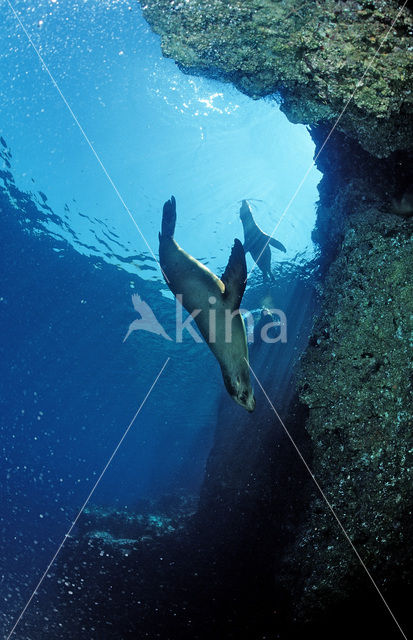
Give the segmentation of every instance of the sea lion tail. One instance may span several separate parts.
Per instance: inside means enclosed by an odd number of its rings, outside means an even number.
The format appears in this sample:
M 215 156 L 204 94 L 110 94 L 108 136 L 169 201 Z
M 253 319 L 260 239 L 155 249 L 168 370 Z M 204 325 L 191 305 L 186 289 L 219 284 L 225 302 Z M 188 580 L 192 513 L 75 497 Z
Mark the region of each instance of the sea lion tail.
M 163 212 L 161 234 L 164 237 L 173 237 L 175 229 L 176 219 L 176 201 L 174 196 L 171 196 L 171 199 L 166 202 L 163 207 Z

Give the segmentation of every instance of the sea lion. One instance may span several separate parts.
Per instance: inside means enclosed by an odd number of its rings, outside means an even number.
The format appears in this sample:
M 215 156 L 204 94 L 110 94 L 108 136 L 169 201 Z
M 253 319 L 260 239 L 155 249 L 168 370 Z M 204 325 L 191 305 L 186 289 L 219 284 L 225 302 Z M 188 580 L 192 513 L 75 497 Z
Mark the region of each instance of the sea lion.
M 173 238 L 176 221 L 176 202 L 174 196 L 164 204 L 161 233 L 159 235 L 159 253 L 160 263 L 167 285 L 174 295 L 178 296 L 185 309 L 192 315 L 201 333 L 220 365 L 225 386 L 228 392 L 235 401 L 250 412 L 255 409 L 255 400 L 250 380 L 247 343 L 245 327 L 239 308 L 246 284 L 247 272 L 244 250 L 240 241 L 235 239 L 227 267 L 221 279 L 205 266 L 182 249 Z
M 274 282 L 274 277 L 271 271 L 271 254 L 270 245 L 283 252 L 286 252 L 286 248 L 278 241 L 264 233 L 255 222 L 249 205 L 246 200 L 242 200 L 240 211 L 240 217 L 243 225 L 244 233 L 244 253 L 250 252 L 253 259 L 262 272 L 265 282 L 269 278 Z
M 392 208 L 394 213 L 401 216 L 406 217 L 411 217 L 413 214 L 413 187 L 409 187 L 402 195 L 400 198 L 392 198 Z

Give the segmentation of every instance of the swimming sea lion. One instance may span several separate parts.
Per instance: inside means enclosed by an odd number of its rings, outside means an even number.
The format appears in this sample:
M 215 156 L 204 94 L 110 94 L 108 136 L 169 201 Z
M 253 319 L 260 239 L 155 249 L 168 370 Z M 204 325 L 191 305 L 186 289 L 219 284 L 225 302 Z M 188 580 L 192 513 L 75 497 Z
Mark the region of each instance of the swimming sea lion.
M 259 268 L 262 271 L 265 282 L 269 278 L 273 281 L 275 280 L 271 271 L 271 254 L 270 245 L 283 252 L 286 252 L 286 248 L 278 241 L 264 233 L 255 222 L 249 205 L 247 201 L 243 199 L 240 210 L 240 217 L 243 225 L 244 233 L 244 249 L 245 253 L 249 252 Z
M 227 267 L 221 279 L 197 260 L 183 250 L 173 238 L 176 220 L 176 202 L 173 196 L 163 206 L 162 228 L 159 238 L 159 252 L 160 264 L 168 286 L 175 296 L 179 296 L 183 306 L 192 315 L 201 333 L 220 365 L 226 389 L 233 399 L 250 412 L 255 409 L 255 400 L 249 374 L 247 341 L 244 322 L 239 312 L 239 308 L 246 284 L 247 272 L 244 250 L 240 241 L 235 239 Z
M 413 214 L 413 187 L 409 187 L 402 195 L 400 198 L 392 198 L 392 204 L 393 212 L 400 216 L 407 217 L 411 217 Z

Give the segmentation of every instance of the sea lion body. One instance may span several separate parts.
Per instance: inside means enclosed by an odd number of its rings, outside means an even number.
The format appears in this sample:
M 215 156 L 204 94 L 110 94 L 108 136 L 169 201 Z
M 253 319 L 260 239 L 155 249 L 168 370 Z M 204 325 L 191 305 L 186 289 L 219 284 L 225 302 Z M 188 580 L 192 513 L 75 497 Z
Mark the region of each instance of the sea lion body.
M 244 233 L 244 250 L 246 254 L 249 251 L 254 261 L 260 269 L 266 282 L 268 279 L 275 280 L 271 271 L 271 252 L 270 245 L 285 253 L 286 251 L 285 247 L 278 241 L 264 233 L 255 222 L 249 205 L 247 201 L 243 199 L 240 211 L 240 217 L 243 225 Z
M 407 217 L 411 217 L 413 214 L 413 187 L 411 187 L 399 198 L 392 198 L 392 204 L 393 212 L 400 216 Z
M 221 280 L 211 270 L 183 250 L 173 238 L 176 216 L 175 200 L 173 196 L 164 206 L 162 232 L 159 236 L 159 250 L 160 264 L 168 286 L 175 296 L 179 296 L 184 307 L 190 314 L 194 314 L 194 319 L 202 335 L 219 363 L 227 390 L 236 402 L 251 412 L 255 407 L 255 400 L 250 381 L 248 361 L 248 349 L 244 322 L 239 311 L 239 305 L 245 288 L 246 272 L 245 258 L 240 240 L 235 242 L 227 268 Z M 228 322 L 232 315 L 232 321 Z

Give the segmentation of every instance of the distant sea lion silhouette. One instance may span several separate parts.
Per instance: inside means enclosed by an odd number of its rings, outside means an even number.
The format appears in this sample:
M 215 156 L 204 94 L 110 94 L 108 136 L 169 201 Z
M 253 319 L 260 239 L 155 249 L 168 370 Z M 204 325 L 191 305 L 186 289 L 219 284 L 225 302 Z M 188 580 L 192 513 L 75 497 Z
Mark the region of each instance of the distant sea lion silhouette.
M 271 254 L 270 245 L 283 252 L 286 252 L 286 248 L 278 241 L 264 233 L 255 222 L 249 205 L 246 200 L 242 200 L 240 211 L 240 217 L 243 225 L 244 233 L 244 249 L 245 253 L 250 252 L 253 259 L 262 272 L 265 282 L 269 278 L 273 281 L 275 280 L 271 271 Z
M 239 308 L 245 288 L 247 275 L 245 256 L 241 242 L 236 238 L 225 271 L 221 279 L 201 263 L 183 250 L 176 242 L 173 237 L 176 221 L 176 202 L 174 196 L 163 205 L 162 231 L 159 235 L 159 251 L 160 263 L 168 286 L 175 296 L 180 295 L 183 306 L 190 314 L 194 314 L 194 319 L 201 333 L 220 365 L 225 386 L 228 392 L 235 401 L 250 412 L 255 409 L 255 400 L 249 374 L 247 341 L 245 327 Z M 231 318 L 232 313 L 231 336 L 226 336 L 226 318 Z
M 393 212 L 400 216 L 409 217 L 413 216 L 413 187 L 409 187 L 402 195 L 400 198 L 393 198 L 392 201 Z

